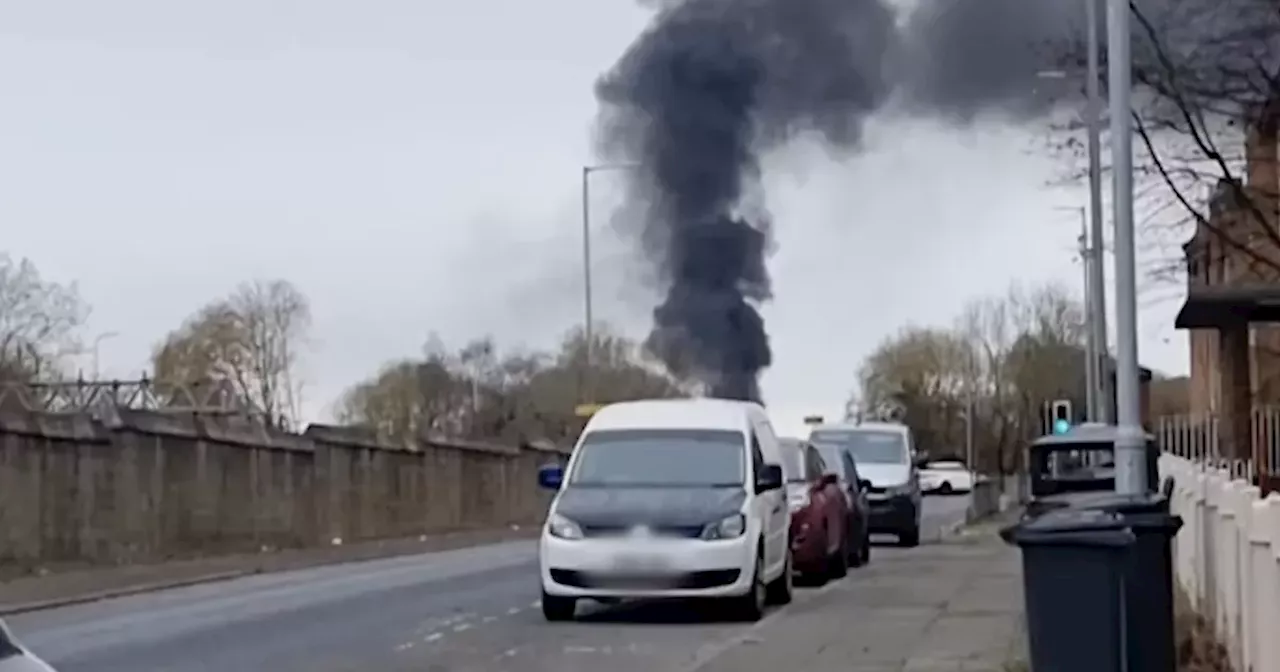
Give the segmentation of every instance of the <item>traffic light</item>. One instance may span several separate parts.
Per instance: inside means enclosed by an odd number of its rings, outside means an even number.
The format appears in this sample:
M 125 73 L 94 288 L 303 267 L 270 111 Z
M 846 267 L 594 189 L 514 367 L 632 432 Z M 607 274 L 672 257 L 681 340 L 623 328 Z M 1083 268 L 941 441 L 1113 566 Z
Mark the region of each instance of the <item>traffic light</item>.
M 1072 405 L 1070 400 L 1062 399 L 1052 401 L 1051 408 L 1051 431 L 1055 434 L 1064 434 L 1068 432 L 1072 425 Z

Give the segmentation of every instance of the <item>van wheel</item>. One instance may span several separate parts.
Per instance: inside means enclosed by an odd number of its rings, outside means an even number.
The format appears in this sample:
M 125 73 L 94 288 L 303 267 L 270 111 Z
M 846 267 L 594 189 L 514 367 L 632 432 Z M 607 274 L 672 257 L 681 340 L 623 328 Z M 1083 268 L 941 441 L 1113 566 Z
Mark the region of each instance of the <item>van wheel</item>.
M 920 531 L 918 525 L 906 530 L 898 534 L 899 546 L 911 548 L 919 545 L 920 539 Z
M 791 554 L 789 550 L 786 556 L 783 573 L 767 586 L 767 600 L 770 604 L 777 605 L 789 604 L 793 598 L 793 579 Z
M 541 600 L 541 607 L 544 617 L 547 621 L 554 622 L 568 621 L 574 618 L 576 611 L 576 599 L 571 597 L 555 596 L 547 594 L 544 590 Z
M 758 621 L 763 617 L 766 607 L 767 589 L 763 577 L 763 559 L 758 555 L 755 562 L 751 584 L 746 594 L 733 599 L 730 608 L 735 619 L 746 622 L 753 622 Z
M 870 563 L 871 557 L 871 549 L 870 534 L 864 534 L 861 544 L 861 564 L 864 566 Z

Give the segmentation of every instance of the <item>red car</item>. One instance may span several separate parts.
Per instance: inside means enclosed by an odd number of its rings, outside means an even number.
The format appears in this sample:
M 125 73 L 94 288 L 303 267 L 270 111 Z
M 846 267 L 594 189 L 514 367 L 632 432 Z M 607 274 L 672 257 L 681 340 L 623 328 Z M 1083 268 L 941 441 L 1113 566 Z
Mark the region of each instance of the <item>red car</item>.
M 791 516 L 790 534 L 793 568 L 800 575 L 821 580 L 843 577 L 847 573 L 850 543 L 849 507 L 835 474 L 829 474 L 821 456 L 811 444 L 795 439 L 783 439 L 782 443 L 783 455 L 783 470 Z

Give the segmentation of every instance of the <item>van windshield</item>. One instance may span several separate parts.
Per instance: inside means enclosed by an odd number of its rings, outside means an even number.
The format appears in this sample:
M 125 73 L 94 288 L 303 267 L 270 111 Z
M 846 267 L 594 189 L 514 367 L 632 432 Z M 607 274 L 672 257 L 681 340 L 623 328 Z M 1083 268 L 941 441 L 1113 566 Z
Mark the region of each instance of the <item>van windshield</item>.
M 742 432 L 722 430 L 665 429 L 599 430 L 588 433 L 579 448 L 569 484 L 582 486 L 661 487 L 742 487 L 745 481 L 745 438 Z
M 904 438 L 900 433 L 874 430 L 815 430 L 810 437 L 811 442 L 818 446 L 843 446 L 853 457 L 857 464 L 902 464 L 908 461 Z

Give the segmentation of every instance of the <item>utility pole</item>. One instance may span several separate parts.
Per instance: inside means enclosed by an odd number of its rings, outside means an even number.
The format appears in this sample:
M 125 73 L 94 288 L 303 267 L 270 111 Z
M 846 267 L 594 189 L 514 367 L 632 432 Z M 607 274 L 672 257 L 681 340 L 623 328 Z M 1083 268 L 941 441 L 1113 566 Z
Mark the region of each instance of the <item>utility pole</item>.
M 1133 215 L 1132 115 L 1131 108 L 1132 66 L 1130 44 L 1130 0 L 1108 0 L 1108 70 L 1112 158 L 1115 261 L 1116 329 L 1117 333 L 1116 366 L 1117 435 L 1115 448 L 1116 488 L 1118 493 L 1139 494 L 1147 490 L 1145 467 L 1146 457 L 1145 433 L 1141 424 L 1140 378 L 1138 356 L 1136 283 L 1136 251 Z
M 1093 334 L 1094 353 L 1091 360 L 1094 383 L 1090 390 L 1095 396 L 1095 405 L 1089 407 L 1089 416 L 1092 421 L 1110 423 L 1110 351 L 1108 344 L 1104 257 L 1104 242 L 1102 204 L 1100 143 L 1101 129 L 1099 46 L 1097 0 L 1084 0 L 1085 5 L 1087 46 L 1086 116 L 1090 210 L 1090 237 L 1093 254 L 1090 262 L 1086 262 L 1091 280 L 1085 285 L 1088 293 L 1089 326 Z
M 1087 331 L 1085 354 L 1085 379 L 1086 395 L 1085 420 L 1089 422 L 1100 422 L 1100 406 L 1098 378 L 1100 377 L 1098 343 L 1093 328 L 1096 315 L 1094 297 L 1092 293 L 1093 277 L 1093 268 L 1100 261 L 1095 254 L 1096 250 L 1090 248 L 1084 210 L 1081 207 L 1082 230 L 1078 240 L 1080 257 L 1083 268 L 1083 282 L 1085 317 L 1084 326 Z
M 1080 218 L 1081 232 L 1078 238 L 1078 251 L 1083 267 L 1083 289 L 1084 303 L 1083 328 L 1085 339 L 1083 370 L 1085 374 L 1085 420 L 1092 422 L 1099 420 L 1098 408 L 1101 404 L 1099 396 L 1099 347 L 1094 327 L 1097 319 L 1096 304 L 1091 290 L 1094 281 L 1093 268 L 1097 261 L 1089 245 L 1089 225 L 1085 207 L 1064 206 L 1055 209 L 1078 213 Z

